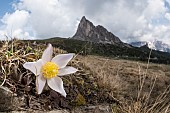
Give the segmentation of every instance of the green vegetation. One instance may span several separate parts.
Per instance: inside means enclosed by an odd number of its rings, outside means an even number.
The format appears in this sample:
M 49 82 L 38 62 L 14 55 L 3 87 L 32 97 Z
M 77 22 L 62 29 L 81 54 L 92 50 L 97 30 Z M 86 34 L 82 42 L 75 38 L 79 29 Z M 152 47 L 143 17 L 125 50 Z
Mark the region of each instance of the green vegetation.
M 61 49 L 63 49 L 69 52 L 78 53 L 84 55 L 96 55 L 108 57 L 117 58 L 121 58 L 131 60 L 135 60 L 148 61 L 148 57 L 150 53 L 151 50 L 149 48 L 145 47 L 138 48 L 136 47 L 129 46 L 129 47 L 121 45 L 104 44 L 100 43 L 96 43 L 84 41 L 77 40 L 73 39 L 60 38 L 56 37 L 58 38 L 54 38 L 43 40 L 37 40 L 37 43 L 51 43 L 52 45 Z M 170 64 L 170 53 L 168 53 L 152 50 L 150 61 L 151 62 L 157 63 Z

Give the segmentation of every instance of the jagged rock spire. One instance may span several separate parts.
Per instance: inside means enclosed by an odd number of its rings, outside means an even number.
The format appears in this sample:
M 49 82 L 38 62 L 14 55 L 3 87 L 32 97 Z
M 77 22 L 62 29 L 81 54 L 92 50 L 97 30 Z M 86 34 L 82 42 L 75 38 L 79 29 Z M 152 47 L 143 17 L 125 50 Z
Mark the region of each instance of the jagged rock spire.
M 85 16 L 83 16 L 79 23 L 78 28 L 75 34 L 72 38 L 75 39 L 79 40 L 88 41 L 100 43 L 106 43 L 115 44 L 119 44 L 121 43 L 122 45 L 122 41 L 120 39 L 110 32 L 106 31 L 108 30 L 106 29 L 102 26 L 101 25 L 95 26 L 94 27 L 93 23 L 88 20 L 87 20 Z

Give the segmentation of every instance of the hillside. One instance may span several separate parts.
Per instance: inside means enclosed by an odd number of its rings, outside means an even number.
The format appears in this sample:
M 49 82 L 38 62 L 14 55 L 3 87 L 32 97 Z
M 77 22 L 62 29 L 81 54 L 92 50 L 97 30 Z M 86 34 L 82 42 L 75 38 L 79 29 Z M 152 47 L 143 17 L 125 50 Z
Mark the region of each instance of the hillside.
M 140 61 L 136 62 L 137 61 L 124 60 L 100 56 L 97 52 L 98 56 L 90 55 L 80 55 L 76 54 L 74 59 L 68 65 L 76 67 L 79 71 L 76 73 L 68 76 L 62 77 L 64 84 L 65 89 L 68 94 L 66 98 L 63 97 L 59 94 L 48 88 L 40 95 L 37 95 L 35 89 L 35 75 L 28 70 L 24 69 L 22 65 L 24 63 L 30 61 L 30 62 L 38 60 L 41 56 L 43 51 L 46 47 L 49 42 L 53 43 L 54 49 L 54 55 L 62 53 L 66 53 L 70 51 L 76 51 L 75 49 L 79 49 L 84 51 L 81 47 L 87 42 L 77 41 L 73 41 L 70 44 L 70 39 L 47 39 L 49 40 L 37 41 L 36 43 L 33 41 L 21 41 L 15 40 L 12 42 L 2 42 L 0 45 L 1 46 L 0 51 L 1 58 L 0 60 L 1 64 L 0 71 L 0 92 L 1 90 L 0 99 L 0 111 L 9 111 L 14 110 L 34 112 L 38 111 L 40 112 L 49 111 L 53 111 L 60 110 L 60 112 L 67 113 L 71 112 L 74 113 L 81 112 L 108 113 L 112 112 L 121 113 L 134 113 L 138 110 L 138 113 L 146 113 L 143 111 L 147 111 L 149 113 L 165 113 L 165 111 L 170 112 L 168 107 L 170 104 L 170 96 L 169 98 L 170 92 L 169 85 L 170 77 L 170 66 L 168 65 L 160 64 L 144 63 Z M 79 50 L 76 52 L 79 53 Z M 60 49 L 65 48 L 67 49 Z
M 38 42 L 43 43 L 41 42 L 47 43 L 51 43 L 56 47 L 63 49 L 69 52 L 79 53 L 83 55 L 96 55 L 108 57 L 117 58 L 119 59 L 120 58 L 132 60 L 148 61 L 149 55 L 151 50 L 149 48 L 145 47 L 137 48 L 139 47 L 130 47 L 115 45 L 111 44 L 107 44 L 91 42 L 78 40 L 73 39 L 59 38 L 52 38 L 50 39 L 42 40 L 38 40 L 37 44 Z M 150 62 L 158 63 L 169 64 L 170 62 L 170 53 L 163 52 L 152 50 L 150 58 Z M 33 40 L 32 42 L 34 42 Z
M 23 41 L 15 40 L 11 42 L 2 42 L 0 45 L 1 46 L 0 53 L 1 58 L 0 61 L 1 62 L 0 73 L 0 111 L 10 111 L 17 110 L 21 111 L 30 110 L 30 113 L 32 110 L 49 111 L 59 109 L 73 110 L 79 106 L 92 105 L 99 105 L 103 103 L 115 103 L 115 100 L 111 96 L 103 94 L 110 91 L 107 89 L 103 90 L 97 83 L 97 77 L 93 76 L 91 70 L 84 66 L 84 64 L 76 58 L 72 60 L 69 64 L 69 66 L 73 66 L 79 70 L 77 73 L 69 75 L 70 76 L 61 77 L 64 83 L 64 86 L 67 93 L 67 98 L 65 98 L 58 93 L 52 90 L 48 86 L 45 90 L 41 95 L 36 95 L 35 82 L 36 78 L 34 74 L 22 67 L 24 62 L 32 62 L 40 59 L 43 51 L 47 46 L 45 43 L 41 43 L 37 44 L 28 42 L 29 41 Z M 54 55 L 62 53 L 67 53 L 67 51 L 58 48 L 54 48 Z

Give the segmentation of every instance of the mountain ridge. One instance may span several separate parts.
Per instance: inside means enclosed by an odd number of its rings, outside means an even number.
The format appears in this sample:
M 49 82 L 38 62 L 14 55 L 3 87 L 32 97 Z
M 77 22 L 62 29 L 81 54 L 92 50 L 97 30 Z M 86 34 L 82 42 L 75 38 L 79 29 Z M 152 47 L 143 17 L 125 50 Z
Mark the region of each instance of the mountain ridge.
M 63 39 L 58 37 L 55 37 L 50 39 L 42 40 L 43 41 L 38 40 L 38 42 L 42 42 L 49 43 L 53 44 L 54 47 L 57 47 L 72 53 L 76 53 L 84 55 L 97 55 L 102 56 L 115 58 L 122 59 L 137 60 L 144 61 L 148 61 L 155 63 L 159 63 L 170 64 L 170 53 L 153 50 L 152 49 L 152 53 L 150 55 L 151 49 L 146 46 L 140 47 L 135 47 L 129 44 L 127 44 L 123 42 L 117 37 L 113 34 L 111 32 L 107 31 L 107 29 L 100 25 L 96 26 L 93 25 L 93 23 L 86 19 L 84 15 L 81 20 L 79 24 L 76 32 L 74 36 L 70 38 L 66 39 L 68 38 Z
M 128 43 L 131 45 L 135 47 L 141 47 L 146 45 L 148 48 L 159 51 L 165 52 L 169 52 L 170 54 L 170 45 L 163 43 L 162 41 L 154 40 L 153 42 L 147 41 L 139 41 Z
M 70 39 L 64 38 L 54 37 L 49 39 L 43 40 L 35 40 L 31 42 L 37 41 L 35 42 L 40 43 L 50 43 L 55 47 L 57 47 L 67 51 L 70 53 L 74 53 L 84 55 L 93 55 L 109 57 L 117 59 L 125 59 L 139 61 L 143 61 L 147 62 L 150 55 L 150 62 L 164 64 L 170 64 L 170 53 L 153 50 L 152 51 L 151 56 L 150 53 L 150 52 L 152 50 L 145 46 L 143 47 L 130 47 L 117 45 L 111 44 L 97 43 L 93 42 L 85 41 L 69 38 Z
M 81 19 L 76 32 L 72 38 L 73 39 L 75 39 L 85 41 L 95 42 L 97 43 L 112 44 L 125 45 L 127 44 L 125 44 L 116 36 L 112 33 L 107 30 L 107 29 L 100 25 L 94 26 L 93 23 L 88 20 L 87 20 L 85 16 L 83 16 L 82 19 Z

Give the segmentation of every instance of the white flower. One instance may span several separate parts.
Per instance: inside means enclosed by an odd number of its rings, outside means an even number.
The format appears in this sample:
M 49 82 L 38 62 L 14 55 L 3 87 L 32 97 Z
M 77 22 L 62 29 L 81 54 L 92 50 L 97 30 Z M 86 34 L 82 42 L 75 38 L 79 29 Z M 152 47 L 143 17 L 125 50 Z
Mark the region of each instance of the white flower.
M 53 48 L 51 44 L 49 44 L 45 51 L 43 53 L 42 58 L 37 61 L 38 62 L 27 62 L 22 66 L 25 68 L 29 70 L 35 74 L 36 75 L 36 89 L 39 95 L 40 94 L 41 94 L 46 83 L 46 80 L 48 85 L 51 89 L 52 89 L 59 93 L 65 97 L 66 97 L 66 93 L 63 86 L 63 82 L 61 78 L 58 76 L 61 76 L 74 73 L 78 70 L 74 68 L 69 66 L 66 66 L 68 62 L 72 59 L 74 54 L 62 54 L 58 55 L 53 58 L 52 57 L 53 52 Z

